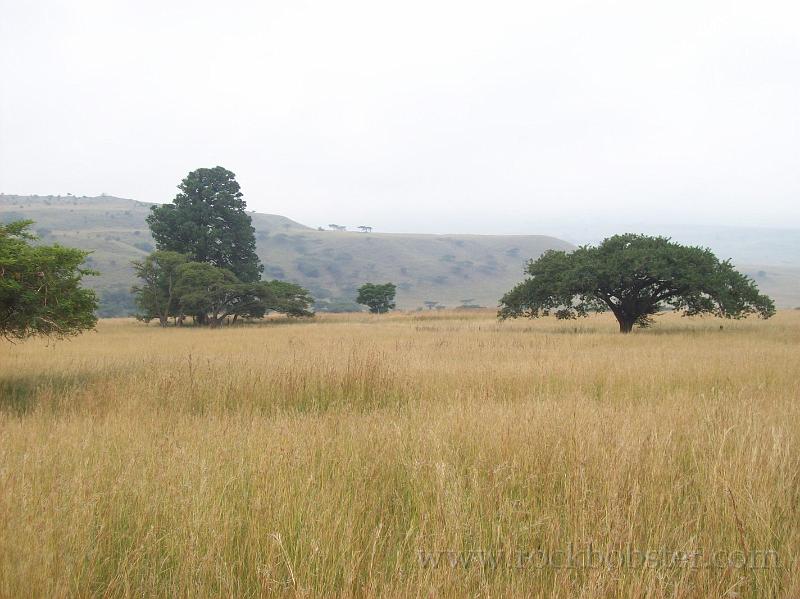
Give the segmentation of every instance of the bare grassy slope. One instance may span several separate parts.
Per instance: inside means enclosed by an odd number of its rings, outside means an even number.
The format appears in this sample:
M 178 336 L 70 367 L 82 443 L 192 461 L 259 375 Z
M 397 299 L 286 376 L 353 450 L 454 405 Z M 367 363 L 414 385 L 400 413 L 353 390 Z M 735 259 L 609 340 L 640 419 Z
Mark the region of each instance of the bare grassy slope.
M 282 216 L 252 213 L 257 239 L 257 251 L 267 267 L 266 276 L 299 282 L 310 289 L 323 304 L 354 300 L 358 286 L 366 282 L 395 282 L 398 286 L 397 304 L 402 308 L 417 308 L 429 299 L 451 307 L 460 305 L 463 299 L 493 308 L 502 294 L 521 279 L 525 261 L 549 249 L 571 248 L 570 244 L 548 236 L 417 235 L 320 231 L 302 225 Z M 150 204 L 107 196 L 92 198 L 0 195 L 0 219 L 29 218 L 36 221 L 36 227 L 46 242 L 57 242 L 94 251 L 90 264 L 103 275 L 90 283 L 102 291 L 115 290 L 126 291 L 133 282 L 130 260 L 142 257 L 152 250 L 152 241 L 145 220 Z
M 769 321 L 725 322 L 662 316 L 654 329 L 622 337 L 609 317 L 564 324 L 550 320 L 498 323 L 490 312 L 325 316 L 306 323 L 269 322 L 262 325 L 218 330 L 161 330 L 124 320 L 101 322 L 99 331 L 56 346 L 36 341 L 0 348 L 0 597 L 113 596 L 328 596 L 795 597 L 800 595 L 800 408 L 799 313 L 787 310 Z
M 461 305 L 462 301 L 492 307 L 496 306 L 500 297 L 523 278 L 524 263 L 531 257 L 537 257 L 547 249 L 570 249 L 571 245 L 554 238 L 543 236 L 426 235 L 338 232 L 299 231 L 292 234 L 280 233 L 260 237 L 258 250 L 268 264 L 267 275 L 303 282 L 319 299 L 355 298 L 356 288 L 364 282 L 393 282 L 398 285 L 397 299 L 398 307 L 410 309 L 423 306 L 426 300 L 452 307 Z

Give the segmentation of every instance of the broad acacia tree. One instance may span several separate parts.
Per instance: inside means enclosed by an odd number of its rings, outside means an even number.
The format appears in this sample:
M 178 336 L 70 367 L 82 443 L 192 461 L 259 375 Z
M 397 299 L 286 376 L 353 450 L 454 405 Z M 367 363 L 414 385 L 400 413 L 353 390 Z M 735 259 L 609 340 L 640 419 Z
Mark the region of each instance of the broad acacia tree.
M 775 312 L 774 301 L 760 293 L 752 279 L 736 271 L 728 260 L 720 261 L 709 249 L 679 245 L 667 238 L 630 234 L 623 234 L 606 239 L 598 246 L 585 246 L 569 253 L 551 250 L 528 263 L 526 270 L 529 277 L 501 298 L 499 318 L 534 317 L 552 314 L 561 319 L 572 319 L 596 311 L 611 311 L 619 323 L 620 332 L 629 333 L 635 325 L 645 327 L 650 325 L 654 314 L 669 307 L 688 315 L 710 314 L 727 318 L 740 318 L 753 314 L 769 319 Z
M 358 289 L 357 303 L 368 306 L 370 313 L 385 313 L 395 308 L 395 302 L 396 286 L 392 283 L 378 284 L 366 283 Z
M 221 166 L 211 168 L 201 168 L 189 173 L 179 186 L 180 193 L 176 196 L 172 204 L 153 206 L 147 220 L 158 250 L 171 251 L 186 255 L 193 261 L 204 262 L 229 270 L 242 282 L 254 282 L 259 280 L 263 268 L 256 254 L 256 243 L 250 215 L 245 212 L 246 205 L 234 174 Z
M 37 238 L 28 231 L 32 221 L 18 221 L 0 226 L 0 336 L 10 340 L 39 336 L 61 338 L 78 334 L 95 326 L 97 302 L 94 292 L 81 286 L 83 276 L 96 273 L 81 267 L 89 252 L 57 245 L 49 246 L 31 244 Z

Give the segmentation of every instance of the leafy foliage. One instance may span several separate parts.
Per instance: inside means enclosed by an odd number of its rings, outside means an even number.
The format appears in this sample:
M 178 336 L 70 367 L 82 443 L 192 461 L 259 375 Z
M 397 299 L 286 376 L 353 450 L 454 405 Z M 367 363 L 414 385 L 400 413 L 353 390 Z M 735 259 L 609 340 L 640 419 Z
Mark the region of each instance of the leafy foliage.
M 131 291 L 135 296 L 140 319 L 148 322 L 153 319 L 158 319 L 162 327 L 166 326 L 169 318 L 177 315 L 178 307 L 178 297 L 176 291 L 179 267 L 188 262 L 188 258 L 182 254 L 170 251 L 156 251 L 147 256 L 143 261 L 133 261 L 134 269 L 138 278 L 142 281 L 141 285 L 133 286 Z
M 94 273 L 81 267 L 89 252 L 58 246 L 33 245 L 29 243 L 37 238 L 28 231 L 32 221 L 18 221 L 0 226 L 0 334 L 7 339 L 22 339 L 37 335 L 61 338 L 74 335 L 94 327 L 96 320 L 97 299 L 93 291 L 81 287 L 82 277 Z
M 219 166 L 213 168 L 203 168 L 190 172 L 179 186 L 180 193 L 176 196 L 173 203 L 151 207 L 151 213 L 147 218 L 157 249 L 171 251 L 187 255 L 193 261 L 204 262 L 230 270 L 241 282 L 257 282 L 263 269 L 256 254 L 256 241 L 250 215 L 245 212 L 246 205 L 234 174 Z
M 357 303 L 368 306 L 370 313 L 385 313 L 395 308 L 395 302 L 396 286 L 392 283 L 379 284 L 367 283 L 358 288 Z
M 199 323 L 217 326 L 227 317 L 237 313 L 240 305 L 249 302 L 248 285 L 239 282 L 232 272 L 203 262 L 189 262 L 177 267 L 178 277 L 176 284 L 176 292 L 180 300 L 181 311 L 195 316 Z
M 268 281 L 260 284 L 266 291 L 264 300 L 267 311 L 272 311 L 284 314 L 293 317 L 308 317 L 313 316 L 312 306 L 314 305 L 314 300 L 306 289 L 296 284 L 284 281 L 276 280 Z
M 584 246 L 570 253 L 562 251 L 548 251 L 537 260 L 529 262 L 526 270 L 530 277 L 503 296 L 499 316 L 504 319 L 522 316 L 535 317 L 552 314 L 561 319 L 585 316 L 592 311 L 612 311 L 619 322 L 621 332 L 627 333 L 636 325 L 643 327 L 651 325 L 653 315 L 669 306 L 688 315 L 709 314 L 729 318 L 741 318 L 754 313 L 768 319 L 776 310 L 771 299 L 761 294 L 752 280 L 734 269 L 729 261 L 720 261 L 709 249 L 683 246 L 663 237 L 626 234 L 605 239 L 598 247 Z
M 159 251 L 134 264 L 137 274 L 144 284 L 133 288 L 143 320 L 158 318 L 163 327 L 172 315 L 182 322 L 185 316 L 192 316 L 196 323 L 217 326 L 228 320 L 235 322 L 238 318 L 260 318 L 270 311 L 278 311 L 293 316 L 311 316 L 313 301 L 308 292 L 300 286 L 279 281 L 261 281 L 262 266 L 255 252 L 256 243 L 250 215 L 245 212 L 246 206 L 234 174 L 221 167 L 194 170 L 183 180 L 173 204 L 153 207 L 147 220 Z
M 134 264 L 142 284 L 133 288 L 139 310 L 139 318 L 147 322 L 157 318 L 162 326 L 166 326 L 171 316 L 182 322 L 186 316 L 191 316 L 197 324 L 217 327 L 230 319 L 233 323 L 240 318 L 263 318 L 268 312 L 273 311 L 296 317 L 314 316 L 311 310 L 313 300 L 307 290 L 296 284 L 276 280 L 247 283 L 239 280 L 230 270 L 219 268 L 207 263 L 188 261 L 186 256 L 173 252 L 159 251 Z

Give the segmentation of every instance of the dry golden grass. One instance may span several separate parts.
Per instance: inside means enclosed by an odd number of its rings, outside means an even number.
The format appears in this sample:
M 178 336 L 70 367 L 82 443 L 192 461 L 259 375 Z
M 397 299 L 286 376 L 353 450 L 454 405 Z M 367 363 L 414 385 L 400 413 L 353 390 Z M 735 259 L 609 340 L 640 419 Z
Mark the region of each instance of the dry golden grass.
M 0 348 L 0 591 L 3 597 L 112 596 L 507 596 L 800 597 L 800 402 L 800 312 L 786 312 L 769 321 L 725 322 L 662 316 L 654 329 L 622 337 L 607 316 L 565 324 L 551 320 L 498 323 L 489 312 L 322 316 L 309 323 L 275 322 L 223 330 L 161 329 L 128 321 L 101 321 L 98 331 L 57 345 L 34 341 Z M 585 563 L 588 544 L 598 556 L 632 555 L 632 562 Z M 655 554 L 642 564 L 639 552 L 679 552 L 678 558 Z M 740 567 L 750 555 L 761 562 Z M 571 568 L 564 552 L 575 552 Z

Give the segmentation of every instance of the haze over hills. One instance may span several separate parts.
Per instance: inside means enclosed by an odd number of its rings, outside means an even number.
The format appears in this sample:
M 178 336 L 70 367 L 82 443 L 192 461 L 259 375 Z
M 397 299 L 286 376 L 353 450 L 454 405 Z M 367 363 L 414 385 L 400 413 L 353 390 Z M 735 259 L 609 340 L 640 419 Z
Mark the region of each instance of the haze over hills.
M 523 236 L 453 235 L 366 233 L 351 231 L 320 231 L 278 215 L 251 213 L 257 241 L 257 251 L 265 267 L 264 277 L 283 279 L 299 283 L 308 288 L 317 301 L 317 308 L 325 310 L 362 309 L 354 301 L 357 287 L 366 282 L 393 282 L 398 286 L 397 305 L 402 309 L 425 307 L 425 302 L 436 302 L 441 306 L 455 307 L 465 304 L 494 307 L 502 294 L 522 279 L 525 261 L 549 249 L 570 249 L 572 245 L 556 238 L 536 235 Z M 141 259 L 155 248 L 145 220 L 151 204 L 116 197 L 36 196 L 1 195 L 0 200 L 0 221 L 30 219 L 35 221 L 34 229 L 46 243 L 57 243 L 94 251 L 87 264 L 102 274 L 87 281 L 101 294 L 103 315 L 127 314 L 133 309 L 128 291 L 134 280 L 130 260 Z

